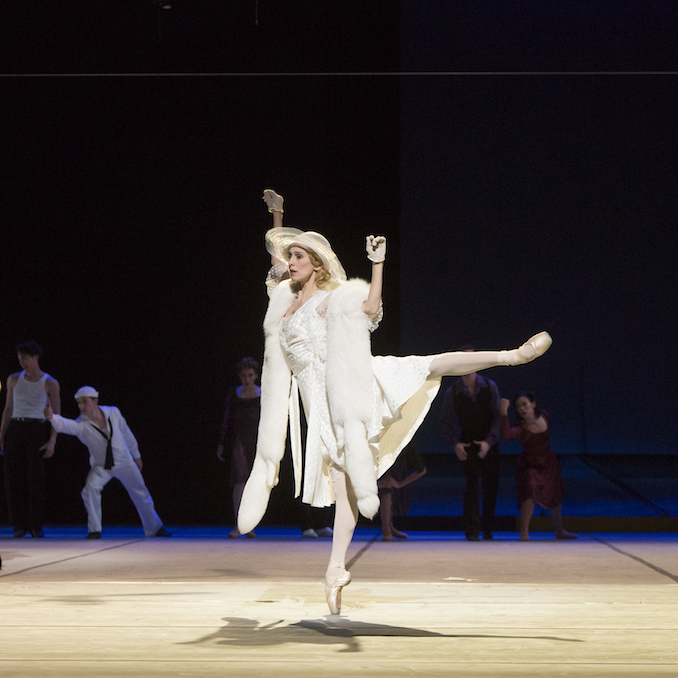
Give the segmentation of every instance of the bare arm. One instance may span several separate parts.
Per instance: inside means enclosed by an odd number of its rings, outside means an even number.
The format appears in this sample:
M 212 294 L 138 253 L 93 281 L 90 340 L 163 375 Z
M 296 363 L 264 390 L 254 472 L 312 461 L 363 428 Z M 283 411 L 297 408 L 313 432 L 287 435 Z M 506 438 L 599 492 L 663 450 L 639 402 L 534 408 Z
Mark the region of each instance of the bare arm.
M 369 293 L 366 301 L 364 302 L 363 309 L 366 315 L 373 316 L 378 313 L 381 305 L 383 285 L 383 271 L 386 252 L 386 239 L 382 236 L 376 237 L 371 235 L 366 238 L 366 245 L 367 255 L 372 263 L 372 273 Z
M 426 474 L 427 470 L 425 468 L 421 471 L 414 472 L 402 480 L 400 481 L 396 481 L 394 487 L 398 488 L 402 488 L 420 478 Z
M 364 313 L 369 316 L 375 316 L 379 311 L 382 297 L 383 279 L 383 273 L 384 263 L 372 263 L 372 274 L 369 293 L 367 299 L 364 303 L 363 308 Z
M 61 414 L 60 397 L 60 387 L 57 380 L 51 378 L 46 380 L 45 385 L 45 391 L 47 393 L 52 413 Z M 40 450 L 44 450 L 43 458 L 48 458 L 52 457 L 54 453 L 57 435 L 57 432 L 53 426 L 50 433 L 50 437 L 47 443 L 40 448 Z
M 9 376 L 6 384 L 7 388 L 6 401 L 0 425 L 0 452 L 4 453 L 4 441 L 7 430 L 13 411 L 13 391 L 17 381 L 19 372 Z

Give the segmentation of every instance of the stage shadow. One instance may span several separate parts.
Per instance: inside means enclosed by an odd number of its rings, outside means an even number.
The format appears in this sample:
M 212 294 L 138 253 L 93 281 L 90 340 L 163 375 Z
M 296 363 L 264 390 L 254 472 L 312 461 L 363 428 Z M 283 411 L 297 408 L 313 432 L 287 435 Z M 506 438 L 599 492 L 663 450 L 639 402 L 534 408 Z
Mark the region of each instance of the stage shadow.
M 234 617 L 223 619 L 228 624 L 217 631 L 195 640 L 179 644 L 194 645 L 210 643 L 227 647 L 268 647 L 293 643 L 333 646 L 342 645 L 339 652 L 362 652 L 360 637 L 371 637 L 451 638 L 455 639 L 464 638 L 542 640 L 562 642 L 585 642 L 579 639 L 553 636 L 498 634 L 448 634 L 414 628 L 352 621 L 346 619 L 304 620 L 286 625 L 283 620 L 260 626 L 258 620 Z

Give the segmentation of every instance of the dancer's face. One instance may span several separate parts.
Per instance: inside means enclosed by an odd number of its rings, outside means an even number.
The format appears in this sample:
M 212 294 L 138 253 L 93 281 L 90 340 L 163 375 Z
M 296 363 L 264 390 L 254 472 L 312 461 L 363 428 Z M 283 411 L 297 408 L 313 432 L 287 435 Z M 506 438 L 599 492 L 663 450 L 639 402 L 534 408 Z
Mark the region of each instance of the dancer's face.
M 19 364 L 24 371 L 30 372 L 38 370 L 39 368 L 38 364 L 39 358 L 37 355 L 32 355 L 24 353 L 18 353 L 17 355 Z
M 309 280 L 314 272 L 318 272 L 321 268 L 314 266 L 307 251 L 301 247 L 297 246 L 291 246 L 289 252 L 289 266 L 290 276 L 293 281 L 298 283 L 303 284 Z
M 535 411 L 536 403 L 531 401 L 530 399 L 524 396 L 521 396 L 516 400 L 515 405 L 516 411 L 522 420 L 533 420 L 535 417 Z
M 250 368 L 244 368 L 239 372 L 239 376 L 241 383 L 244 387 L 254 385 L 257 375 L 254 369 Z
M 81 413 L 90 418 L 94 413 L 96 409 L 98 402 L 98 398 L 93 398 L 84 396 L 77 399 L 77 403 Z

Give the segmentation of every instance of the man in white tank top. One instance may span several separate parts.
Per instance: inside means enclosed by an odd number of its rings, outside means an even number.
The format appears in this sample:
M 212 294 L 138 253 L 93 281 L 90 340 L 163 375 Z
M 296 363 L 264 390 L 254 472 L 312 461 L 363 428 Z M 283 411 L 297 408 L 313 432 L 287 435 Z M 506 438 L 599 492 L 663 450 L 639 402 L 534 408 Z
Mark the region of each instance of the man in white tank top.
M 27 341 L 17 346 L 18 359 L 23 371 L 9 375 L 7 382 L 7 395 L 0 425 L 0 454 L 5 456 L 5 487 L 8 504 L 10 522 L 14 529 L 14 537 L 22 537 L 28 533 L 35 537 L 42 537 L 45 487 L 44 460 L 53 456 L 57 434 L 45 420 L 44 409 L 50 402 L 54 412 L 61 412 L 59 382 L 40 369 L 39 363 L 43 350 L 35 341 Z

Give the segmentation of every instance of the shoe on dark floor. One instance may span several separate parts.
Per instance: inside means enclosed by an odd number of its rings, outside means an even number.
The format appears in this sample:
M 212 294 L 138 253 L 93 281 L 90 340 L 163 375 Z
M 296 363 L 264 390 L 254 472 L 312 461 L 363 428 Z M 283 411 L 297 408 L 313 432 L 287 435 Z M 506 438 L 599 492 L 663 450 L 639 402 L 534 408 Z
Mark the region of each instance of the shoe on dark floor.
M 493 534 L 491 530 L 486 530 L 484 531 L 483 532 L 483 539 L 486 540 L 493 540 Z
M 477 534 L 466 534 L 466 540 L 471 541 L 480 541 L 480 536 Z
M 24 537 L 27 533 L 27 531 L 22 529 L 15 529 L 13 533 L 13 538 L 20 538 Z
M 30 533 L 32 538 L 44 538 L 44 533 L 40 530 L 31 530 Z
M 101 532 L 96 531 L 98 532 L 89 532 L 87 536 L 86 535 L 86 539 L 90 540 L 97 539 L 101 539 Z
M 168 532 L 164 527 L 162 527 L 156 532 L 155 537 L 172 537 L 172 533 Z

